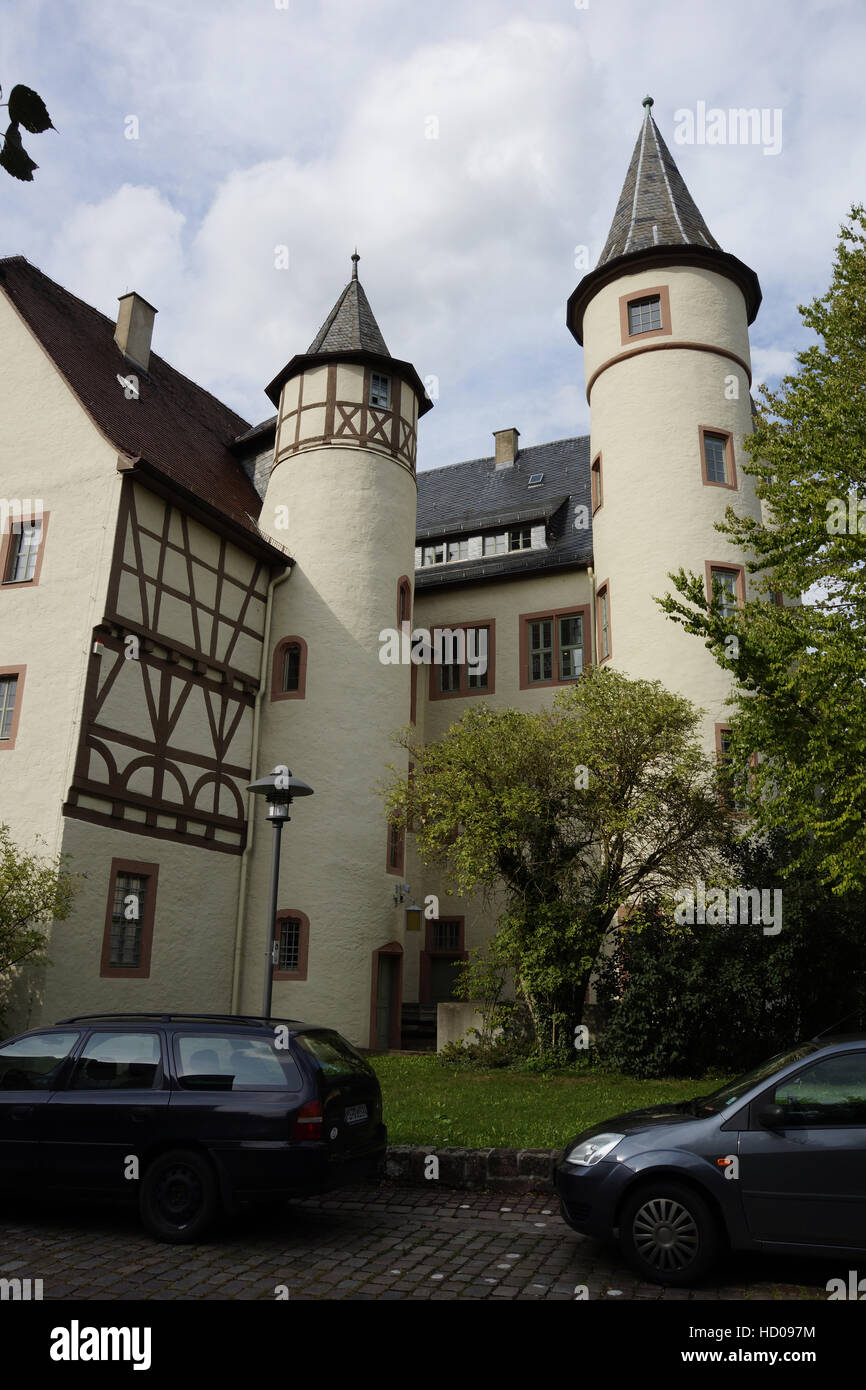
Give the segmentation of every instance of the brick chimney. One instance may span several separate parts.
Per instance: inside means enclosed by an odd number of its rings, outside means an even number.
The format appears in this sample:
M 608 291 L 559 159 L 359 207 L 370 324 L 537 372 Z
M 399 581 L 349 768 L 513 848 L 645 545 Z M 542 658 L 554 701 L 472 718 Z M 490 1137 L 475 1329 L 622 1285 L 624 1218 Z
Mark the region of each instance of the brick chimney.
M 512 467 L 518 455 L 518 441 L 519 433 L 517 429 L 512 428 L 493 432 L 495 443 L 495 469 Z
M 120 349 L 128 359 L 143 370 L 147 370 L 149 360 L 154 319 L 158 311 L 139 295 L 133 291 L 119 297 L 119 306 L 117 322 L 114 338 Z

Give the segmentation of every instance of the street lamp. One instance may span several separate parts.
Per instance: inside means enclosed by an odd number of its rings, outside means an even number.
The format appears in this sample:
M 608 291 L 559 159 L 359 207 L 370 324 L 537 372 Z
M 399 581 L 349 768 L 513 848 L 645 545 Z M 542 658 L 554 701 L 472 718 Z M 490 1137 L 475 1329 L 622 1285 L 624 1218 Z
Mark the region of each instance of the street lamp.
M 288 768 L 280 765 L 270 774 L 252 783 L 246 790 L 265 797 L 268 803 L 267 816 L 274 829 L 271 887 L 263 1001 L 263 1016 L 269 1019 L 271 1012 L 275 935 L 282 828 L 284 823 L 290 819 L 290 806 L 295 797 L 313 795 L 313 789 L 303 781 L 294 777 Z

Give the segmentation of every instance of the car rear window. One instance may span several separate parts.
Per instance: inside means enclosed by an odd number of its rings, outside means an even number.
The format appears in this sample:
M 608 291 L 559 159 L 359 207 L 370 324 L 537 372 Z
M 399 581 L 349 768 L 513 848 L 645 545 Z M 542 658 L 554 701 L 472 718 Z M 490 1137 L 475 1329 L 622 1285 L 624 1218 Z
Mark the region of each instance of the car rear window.
M 338 1033 L 322 1031 L 299 1033 L 295 1035 L 295 1041 L 319 1062 L 321 1070 L 327 1074 L 336 1075 L 356 1074 L 370 1076 L 375 1074 L 366 1060 Z
M 176 1034 L 174 1046 L 177 1074 L 183 1089 L 218 1089 L 238 1091 L 263 1090 L 301 1090 L 303 1082 L 298 1067 L 288 1050 L 279 1048 L 273 1035 L 257 1036 L 212 1033 L 194 1034 Z
M 62 1062 L 69 1054 L 81 1035 L 79 1031 L 69 1032 L 54 1031 L 37 1034 L 18 1039 L 0 1048 L 0 1089 L 6 1090 L 27 1089 L 50 1089 L 54 1076 Z

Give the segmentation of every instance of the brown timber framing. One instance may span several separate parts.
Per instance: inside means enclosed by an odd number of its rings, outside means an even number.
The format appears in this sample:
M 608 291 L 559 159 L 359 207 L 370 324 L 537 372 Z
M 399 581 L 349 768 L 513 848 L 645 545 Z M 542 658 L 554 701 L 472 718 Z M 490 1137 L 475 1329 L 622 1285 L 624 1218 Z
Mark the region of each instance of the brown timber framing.
M 138 468 L 141 461 L 119 461 L 118 470 L 127 473 L 122 490 L 104 620 L 94 632 L 104 654 L 90 657 L 75 768 L 63 814 L 132 833 L 240 855 L 246 843 L 245 802 L 238 784 L 251 780 L 251 768 L 228 761 L 231 745 L 245 717 L 252 713 L 259 685 L 259 661 L 252 672 L 233 665 L 232 656 L 241 633 L 261 644 L 264 634 L 244 623 L 251 601 L 266 603 L 269 572 L 293 563 L 280 549 L 227 519 L 222 528 L 206 510 L 187 505 L 182 493 Z M 134 734 L 108 726 L 99 716 L 127 660 L 125 637 L 137 636 L 141 731 Z M 176 746 L 171 739 L 192 692 L 196 692 L 210 733 L 212 754 Z M 162 594 L 186 603 L 191 610 L 192 647 L 159 630 Z M 166 509 L 158 532 L 140 524 L 135 508 L 134 480 L 163 499 Z M 193 519 L 219 535 L 219 554 L 216 566 L 191 553 L 189 519 Z M 124 572 L 136 575 L 143 623 L 119 611 L 120 581 Z M 231 541 L 256 561 L 249 582 L 234 579 L 227 571 L 227 546 Z M 165 564 L 169 550 L 185 560 L 189 593 L 183 593 L 164 582 Z M 213 607 L 195 597 L 195 566 L 216 576 Z M 129 779 L 143 767 L 153 774 L 152 790 L 146 795 L 129 789 Z M 221 593 L 226 583 L 243 591 L 230 619 L 222 610 Z M 153 575 L 147 575 L 142 552 L 142 535 L 159 548 Z M 172 510 L 177 511 L 183 545 L 169 540 Z M 120 769 L 116 752 L 120 747 L 140 754 Z M 104 767 L 104 780 L 91 775 L 91 756 L 96 752 Z M 215 655 L 220 632 L 228 635 L 222 657 Z M 105 802 L 105 809 L 80 804 L 83 797 Z M 219 805 L 226 793 L 234 812 L 226 815 Z M 131 542 L 134 566 L 125 561 L 127 537 Z M 147 585 L 154 596 L 151 613 Z

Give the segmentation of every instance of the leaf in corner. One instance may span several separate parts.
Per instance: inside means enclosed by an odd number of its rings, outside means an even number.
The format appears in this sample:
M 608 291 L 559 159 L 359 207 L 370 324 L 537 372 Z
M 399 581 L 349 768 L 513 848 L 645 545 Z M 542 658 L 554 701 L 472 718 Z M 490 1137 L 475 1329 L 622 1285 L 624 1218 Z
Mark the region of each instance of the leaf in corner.
M 23 148 L 17 122 L 12 121 L 6 132 L 2 149 L 0 153 L 0 166 L 15 178 L 24 181 L 33 181 L 33 172 L 38 166 L 29 156 Z
M 10 119 L 21 124 L 29 133 L 41 133 L 54 127 L 44 102 L 34 90 L 18 83 L 11 91 L 8 104 Z

